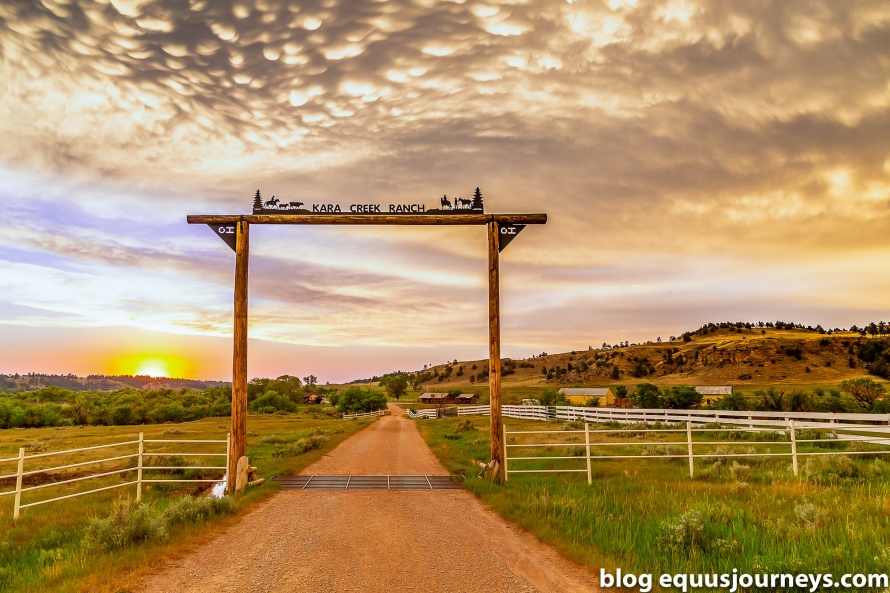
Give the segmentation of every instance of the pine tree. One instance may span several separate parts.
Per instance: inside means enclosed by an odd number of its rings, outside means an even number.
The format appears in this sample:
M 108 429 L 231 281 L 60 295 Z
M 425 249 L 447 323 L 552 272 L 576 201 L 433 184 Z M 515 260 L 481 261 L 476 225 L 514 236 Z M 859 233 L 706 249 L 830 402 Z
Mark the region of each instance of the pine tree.
M 255 194 L 253 205 L 254 210 L 261 210 L 263 207 L 263 202 L 261 197 L 260 190 L 258 189 Z
M 475 190 L 473 197 L 471 209 L 483 210 L 483 198 L 479 186 Z

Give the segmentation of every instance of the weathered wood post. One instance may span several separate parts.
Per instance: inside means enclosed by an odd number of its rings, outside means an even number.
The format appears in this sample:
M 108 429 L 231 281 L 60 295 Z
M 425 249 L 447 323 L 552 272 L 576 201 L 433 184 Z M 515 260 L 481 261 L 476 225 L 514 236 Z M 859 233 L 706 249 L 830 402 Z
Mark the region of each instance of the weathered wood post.
M 693 447 L 691 422 L 687 420 L 686 426 L 688 453 L 689 468 L 690 478 L 694 478 L 694 460 Z
M 503 445 L 503 467 L 504 483 L 508 480 L 509 469 L 508 468 L 508 462 L 507 439 L 507 428 L 504 424 L 503 428 L 504 432 Z
M 144 457 L 144 432 L 140 432 L 138 442 L 137 480 L 137 486 L 136 501 L 137 503 L 141 502 L 142 496 L 143 469 Z
M 585 435 L 586 461 L 587 477 L 588 485 L 592 485 L 592 474 L 591 451 L 589 424 L 588 422 L 585 422 Z
M 793 419 L 788 419 L 788 423 L 790 435 L 792 456 L 792 462 L 793 472 L 796 477 L 800 476 L 799 475 L 799 471 L 797 450 L 797 446 L 796 433 Z
M 230 494 L 234 493 L 237 461 L 246 454 L 247 388 L 247 348 L 248 318 L 248 273 L 249 251 L 249 224 L 242 220 L 236 224 L 236 250 L 234 304 L 234 332 L 231 426 L 231 439 L 228 452 L 226 493 Z
M 230 470 L 231 446 L 231 431 L 226 436 L 226 456 L 225 461 L 226 473 L 224 477 L 225 484 L 226 486 L 225 491 L 228 492 L 228 485 L 229 481 L 231 481 L 229 472 Z
M 504 461 L 501 457 L 503 448 L 503 425 L 501 413 L 501 378 L 500 343 L 499 286 L 499 223 L 493 219 L 488 225 L 489 259 L 489 336 L 490 356 L 489 367 L 491 458 L 498 462 L 500 480 L 505 480 Z
M 16 482 L 16 488 L 14 498 L 14 512 L 13 519 L 16 520 L 20 517 L 21 496 L 23 484 L 24 463 L 25 457 L 25 449 L 23 446 L 19 451 Z

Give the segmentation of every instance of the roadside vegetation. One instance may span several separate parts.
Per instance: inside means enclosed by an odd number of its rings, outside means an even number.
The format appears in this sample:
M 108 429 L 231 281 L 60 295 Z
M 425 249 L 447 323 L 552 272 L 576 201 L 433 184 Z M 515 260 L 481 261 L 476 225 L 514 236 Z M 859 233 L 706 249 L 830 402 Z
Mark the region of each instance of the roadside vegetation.
M 696 478 L 689 478 L 687 459 L 593 460 L 593 487 L 586 484 L 586 474 L 516 474 L 504 486 L 478 478 L 478 462 L 490 458 L 487 418 L 466 418 L 416 421 L 424 438 L 451 474 L 465 477 L 465 486 L 509 520 L 559 548 L 565 555 L 596 570 L 600 568 L 652 573 L 731 573 L 734 568 L 741 572 L 796 573 L 887 573 L 890 567 L 890 457 L 842 454 L 870 450 L 877 445 L 834 442 L 829 433 L 818 443 L 800 446 L 799 451 L 831 451 L 840 454 L 821 457 L 802 457 L 800 477 L 792 475 L 790 458 L 745 458 L 696 461 Z M 560 430 L 561 424 L 508 419 L 510 430 Z M 725 437 L 737 440 L 723 448 L 727 453 L 750 452 L 746 434 L 728 429 Z M 649 453 L 686 452 L 682 443 L 654 445 Z M 774 433 L 775 443 L 759 449 L 787 452 L 786 436 Z M 556 462 L 526 462 L 525 469 L 555 467 Z M 560 439 L 579 438 L 578 449 L 567 454 L 583 455 L 583 438 L 568 434 Z M 566 454 L 565 449 L 536 448 L 544 455 Z M 630 440 L 652 440 L 652 434 L 640 433 Z M 579 424 L 567 423 L 562 429 L 579 429 Z M 816 430 L 799 438 L 818 438 Z M 568 463 L 584 469 L 584 460 Z M 624 454 L 640 454 L 640 449 L 628 450 Z M 762 432 L 757 440 L 771 440 Z
M 273 476 L 299 471 L 369 423 L 365 421 L 343 421 L 339 413 L 329 407 L 299 405 L 297 413 L 257 414 L 248 415 L 248 456 L 267 482 L 233 499 L 208 499 L 206 484 L 145 484 L 142 504 L 135 505 L 135 485 L 24 509 L 19 521 L 12 521 L 12 496 L 0 497 L 0 590 L 11 593 L 36 591 L 81 592 L 115 592 L 128 590 L 156 566 L 193 549 L 221 531 L 263 499 L 280 490 L 277 482 L 267 481 Z M 183 423 L 140 426 L 80 426 L 0 430 L 0 458 L 14 457 L 22 445 L 30 452 L 62 450 L 133 440 L 141 430 L 148 439 L 225 439 L 229 419 L 215 418 Z M 43 499 L 132 480 L 131 476 L 124 474 L 40 490 Z M 84 460 L 82 455 L 54 457 L 53 466 Z M 52 481 L 69 478 L 80 474 L 55 472 Z M 0 467 L 0 474 L 14 473 L 16 467 L 7 463 Z M 3 492 L 15 487 L 8 479 L 0 487 Z M 187 470 L 182 477 L 198 476 L 200 470 Z M 122 462 L 112 469 L 128 467 Z M 214 445 L 216 451 L 225 446 Z

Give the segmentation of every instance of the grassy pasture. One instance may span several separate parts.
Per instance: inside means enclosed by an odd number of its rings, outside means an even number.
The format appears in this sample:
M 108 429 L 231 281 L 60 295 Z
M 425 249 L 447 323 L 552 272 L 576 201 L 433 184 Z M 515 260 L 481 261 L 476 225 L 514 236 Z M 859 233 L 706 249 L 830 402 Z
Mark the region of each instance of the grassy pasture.
M 115 500 L 121 496 L 135 498 L 135 485 L 24 509 L 18 522 L 12 520 L 13 496 L 0 497 L 0 590 L 12 593 L 22 591 L 97 592 L 126 590 L 136 584 L 142 575 L 165 562 L 198 546 L 230 525 L 255 504 L 280 489 L 276 482 L 268 482 L 239 497 L 236 513 L 201 525 L 185 525 L 172 533 L 169 542 L 122 549 L 114 552 L 97 552 L 81 545 L 90 518 L 108 515 Z M 368 421 L 345 421 L 315 408 L 304 408 L 297 414 L 248 416 L 248 456 L 264 478 L 298 471 L 368 424 Z M 0 459 L 14 457 L 21 446 L 27 447 L 28 453 L 64 450 L 134 440 L 144 431 L 146 439 L 224 439 L 229 427 L 228 418 L 212 418 L 187 423 L 115 427 L 86 426 L 32 429 L 11 429 L 0 431 Z M 142 487 L 144 504 L 163 508 L 180 495 L 199 492 L 209 485 L 177 484 L 149 484 Z M 135 452 L 135 445 L 123 449 L 102 449 L 88 457 L 86 453 L 56 456 L 44 464 L 26 463 L 25 471 Z M 65 486 L 45 488 L 39 496 L 43 499 L 132 480 L 128 477 L 111 476 Z M 225 444 L 189 445 L 188 451 L 224 452 Z M 174 444 L 151 444 L 146 451 L 182 452 L 183 447 Z M 97 466 L 87 466 L 86 470 L 75 468 L 72 473 L 57 472 L 57 479 L 70 478 L 88 470 L 93 472 Z M 197 458 L 195 465 L 222 465 L 225 458 Z M 0 475 L 14 473 L 17 465 L 13 462 L 0 464 Z M 126 460 L 106 464 L 106 470 L 128 467 Z M 221 476 L 222 472 L 203 472 L 209 477 Z M 3 492 L 15 487 L 14 483 L 3 486 Z M 201 470 L 190 470 L 187 474 L 201 474 Z
M 688 477 L 688 459 L 593 460 L 593 487 L 587 486 L 585 473 L 512 475 L 505 486 L 477 479 L 478 469 L 471 460 L 488 460 L 488 418 L 470 418 L 476 429 L 459 430 L 462 419 L 417 420 L 423 436 L 446 467 L 455 474 L 466 475 L 466 487 L 508 519 L 557 547 L 567 556 L 592 568 L 654 573 L 745 572 L 887 573 L 890 565 L 890 456 L 846 455 L 800 458 L 801 478 L 793 477 L 790 458 L 738 458 L 721 461 L 696 459 L 696 478 Z M 861 451 L 875 446 L 827 441 L 799 446 L 799 451 Z M 507 419 L 509 430 L 559 430 L 564 424 Z M 523 462 L 528 469 L 552 466 L 585 468 L 584 460 L 563 462 Z M 746 452 L 752 447 L 744 436 L 729 445 L 721 445 L 727 453 Z M 756 448 L 778 452 L 789 451 L 785 437 L 775 434 L 776 442 Z M 685 454 L 685 442 L 665 442 L 654 447 Z M 574 453 L 583 455 L 583 436 L 566 434 L 559 442 L 580 441 Z M 562 448 L 534 449 L 541 455 L 572 455 Z M 611 454 L 639 454 L 639 448 L 609 447 Z M 652 441 L 651 433 L 641 434 L 620 440 Z M 616 441 L 620 438 L 597 435 L 592 442 Z M 528 450 L 511 449 L 510 456 L 535 454 Z M 695 440 L 717 440 L 699 434 Z M 696 446 L 696 455 L 707 449 Z

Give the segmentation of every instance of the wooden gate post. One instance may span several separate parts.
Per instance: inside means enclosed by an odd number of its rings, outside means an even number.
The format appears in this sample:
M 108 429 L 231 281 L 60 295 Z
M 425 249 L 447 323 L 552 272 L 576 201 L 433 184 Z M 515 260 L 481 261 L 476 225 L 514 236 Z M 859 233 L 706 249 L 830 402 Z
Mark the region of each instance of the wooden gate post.
M 499 225 L 497 221 L 490 221 L 488 225 L 489 259 L 489 342 L 490 350 L 489 371 L 490 407 L 491 458 L 498 462 L 500 480 L 505 481 L 505 464 L 502 458 L 503 444 L 503 425 L 501 413 L 501 378 L 500 345 L 499 286 Z
M 249 223 L 240 220 L 236 226 L 236 253 L 234 303 L 234 332 L 231 426 L 231 440 L 229 444 L 226 493 L 230 494 L 234 493 L 237 460 L 246 455 L 247 388 L 248 279 L 249 243 Z

